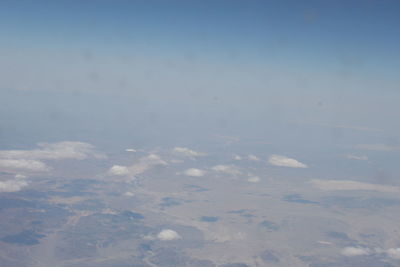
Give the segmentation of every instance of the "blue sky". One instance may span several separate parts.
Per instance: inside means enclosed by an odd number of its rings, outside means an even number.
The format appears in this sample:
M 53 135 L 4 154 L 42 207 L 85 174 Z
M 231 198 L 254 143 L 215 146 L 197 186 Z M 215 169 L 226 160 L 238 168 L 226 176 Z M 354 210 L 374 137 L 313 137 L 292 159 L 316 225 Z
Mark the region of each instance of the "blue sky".
M 1 12 L 2 29 L 7 35 L 2 36 L 10 38 L 12 44 L 14 36 L 19 41 L 25 40 L 27 45 L 34 43 L 52 45 L 66 41 L 71 45 L 79 46 L 86 44 L 101 46 L 123 45 L 130 46 L 143 42 L 153 46 L 164 47 L 170 50 L 178 50 L 192 46 L 199 48 L 208 43 L 215 49 L 235 48 L 240 51 L 255 49 L 266 50 L 271 43 L 277 42 L 282 46 L 294 46 L 306 56 L 322 56 L 314 53 L 320 50 L 344 49 L 354 53 L 367 53 L 380 51 L 381 55 L 386 55 L 393 51 L 398 40 L 398 13 L 400 4 L 396 1 L 215 1 L 63 1 L 2 1 Z
M 61 131 L 64 138 L 80 137 L 87 125 L 110 132 L 134 133 L 139 125 L 147 125 L 146 136 L 150 130 L 157 136 L 161 129 L 168 129 L 169 134 L 191 136 L 194 131 L 206 133 L 216 132 L 263 137 L 273 125 L 281 125 L 275 137 L 284 138 L 286 125 L 327 124 L 382 129 L 381 138 L 392 138 L 400 132 L 396 123 L 399 76 L 400 2 L 386 1 L 1 1 L 0 8 L 0 88 L 2 92 L 2 123 L 5 136 L 24 136 L 27 116 L 32 116 L 31 123 L 38 126 L 29 127 L 36 142 L 48 138 L 58 139 Z M 58 114 L 65 119 L 62 124 L 47 118 L 45 114 Z M 51 125 L 63 128 L 52 135 L 48 131 Z M 309 126 L 303 126 L 308 129 L 301 133 L 301 137 L 309 135 Z M 89 139 L 95 134 L 91 129 L 85 137 Z
M 397 46 L 399 42 L 398 13 L 400 4 L 396 1 L 197 1 L 17 1 L 3 1 L 0 11 L 2 36 L 2 47 L 14 50 L 22 50 L 31 49 L 35 52 L 44 53 L 48 50 L 59 53 L 99 53 L 113 57 L 131 55 L 161 59 L 179 62 L 187 60 L 199 60 L 209 64 L 240 64 L 260 67 L 273 65 L 286 69 L 302 68 L 312 71 L 323 69 L 329 72 L 347 68 L 357 73 L 381 75 L 387 78 L 397 73 L 392 69 L 399 67 L 399 58 Z

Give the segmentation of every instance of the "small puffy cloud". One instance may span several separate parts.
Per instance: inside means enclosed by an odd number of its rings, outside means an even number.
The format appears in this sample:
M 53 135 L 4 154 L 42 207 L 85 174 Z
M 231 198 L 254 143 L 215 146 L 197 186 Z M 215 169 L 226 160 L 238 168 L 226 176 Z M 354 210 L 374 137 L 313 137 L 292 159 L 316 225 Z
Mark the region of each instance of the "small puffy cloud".
M 389 257 L 393 259 L 400 260 L 400 248 L 390 248 L 386 250 L 381 248 L 376 248 L 372 249 L 360 247 L 345 247 L 341 252 L 342 255 L 350 257 L 355 256 L 376 255 L 382 255 L 386 254 Z
M 28 186 L 28 184 L 26 181 L 22 180 L 9 180 L 5 181 L 0 181 L 0 192 L 15 192 L 19 191 L 24 187 Z
M 240 175 L 241 173 L 237 166 L 231 165 L 217 165 L 211 168 L 212 170 L 217 172 L 222 173 L 233 175 Z
M 153 154 L 149 154 L 148 156 L 141 159 L 143 161 L 156 161 L 161 160 L 160 156 L 156 154 L 152 153 Z
M 133 165 L 129 166 L 115 165 L 111 167 L 108 171 L 109 176 L 110 175 L 118 176 L 122 176 L 125 178 L 129 178 L 127 179 L 132 180 L 136 179 L 136 175 L 142 174 L 143 173 L 151 169 L 156 166 L 162 165 L 163 166 L 168 165 L 168 163 L 161 159 L 158 155 L 154 154 L 150 154 L 139 159 Z
M 237 161 L 242 160 L 242 157 L 238 155 L 234 155 L 233 158 L 235 160 L 239 160 Z
M 195 168 L 190 168 L 184 171 L 184 173 L 185 175 L 195 177 L 201 177 L 205 175 L 205 171 Z
M 319 241 L 316 243 L 320 244 L 325 245 L 333 245 L 333 243 L 328 241 Z
M 360 256 L 369 255 L 371 253 L 369 249 L 360 247 L 345 247 L 341 252 L 342 255 L 349 257 L 356 256 Z
M 248 160 L 253 161 L 261 161 L 261 159 L 256 156 L 252 154 L 250 154 L 249 156 L 248 154 L 248 158 L 247 156 Z
M 49 143 L 38 143 L 38 149 L 28 150 L 6 150 L 0 151 L 0 158 L 9 159 L 18 159 L 41 160 L 47 160 L 70 159 L 74 159 L 81 160 L 89 158 L 105 158 L 105 155 L 96 151 L 95 150 L 93 145 L 86 143 L 82 142 L 64 141 L 65 142 Z
M 309 181 L 313 186 L 322 190 L 330 191 L 341 190 L 355 190 L 376 191 L 390 193 L 400 192 L 400 187 L 376 184 L 366 183 L 348 180 L 322 180 L 316 179 Z
M 37 160 L 25 159 L 0 159 L 0 168 L 2 169 L 14 171 L 27 171 L 40 172 L 49 171 L 50 169 L 46 164 L 42 162 Z
M 247 181 L 252 183 L 256 183 L 260 182 L 260 177 L 256 176 L 251 176 L 253 177 L 249 177 Z
M 109 174 L 119 176 L 125 176 L 130 174 L 128 167 L 119 165 L 114 165 L 110 168 L 109 173 Z
M 130 148 L 124 150 L 127 152 L 137 152 L 137 150 Z
M 193 158 L 196 157 L 203 156 L 206 154 L 204 153 L 198 152 L 185 147 L 176 147 L 172 150 L 174 154 L 180 155 Z
M 165 161 L 161 159 L 161 157 L 156 154 L 151 154 L 141 159 L 142 162 L 146 162 L 153 165 L 168 165 Z
M 51 143 L 39 143 L 37 149 L 27 150 L 0 150 L 0 168 L 2 169 L 19 172 L 43 172 L 51 170 L 42 160 L 50 160 L 73 159 L 81 160 L 89 158 L 104 158 L 105 155 L 96 151 L 92 145 L 87 143 L 79 142 L 63 141 L 65 142 Z
M 163 241 L 167 241 L 176 240 L 181 238 L 179 234 L 175 231 L 170 229 L 165 229 L 158 233 L 157 238 Z
M 346 155 L 347 160 L 348 159 L 357 160 L 368 160 L 368 157 L 363 155 L 363 156 L 352 155 L 350 154 L 348 155 Z
M 384 144 L 360 144 L 356 146 L 356 148 L 365 150 L 380 151 L 391 151 L 400 150 L 400 146 L 392 146 Z
M 134 193 L 129 191 L 128 191 L 124 193 L 124 196 L 129 197 L 133 197 L 134 195 Z
M 286 156 L 277 155 L 273 155 L 269 157 L 268 161 L 271 165 L 283 167 L 300 168 L 308 168 L 308 166 L 307 165 L 300 162 L 295 159 L 286 157 Z
M 386 253 L 387 253 L 388 256 L 394 259 L 400 260 L 400 248 L 392 248 L 388 249 Z
M 28 177 L 26 175 L 20 174 L 16 174 L 15 177 L 17 179 L 25 179 Z
M 351 257 L 352 256 L 376 255 L 382 255 L 386 254 L 389 257 L 393 259 L 400 260 L 400 248 L 390 248 L 386 250 L 381 248 L 376 248 L 372 249 L 359 247 L 347 247 L 342 250 L 342 255 Z
M 169 164 L 168 163 L 161 159 L 159 155 L 154 154 L 150 154 L 150 155 L 140 158 L 138 162 L 128 167 L 129 171 L 132 175 L 137 175 L 142 173 L 156 166 L 161 165 L 165 166 Z

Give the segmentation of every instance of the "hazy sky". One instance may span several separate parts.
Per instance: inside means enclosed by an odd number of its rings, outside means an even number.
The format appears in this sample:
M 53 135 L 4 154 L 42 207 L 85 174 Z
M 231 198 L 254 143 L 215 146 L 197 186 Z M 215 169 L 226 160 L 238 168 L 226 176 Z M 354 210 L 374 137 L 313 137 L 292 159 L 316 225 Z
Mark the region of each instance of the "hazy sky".
M 400 1 L 217 1 L 0 1 L 0 143 L 2 147 L 31 144 L 42 141 L 77 140 L 113 144 L 162 144 L 166 142 L 193 142 L 217 134 L 256 138 L 293 145 L 300 140 L 315 146 L 340 139 L 350 143 L 382 143 L 397 146 L 400 132 L 398 124 L 400 45 Z
M 274 1 L 236 0 L 142 0 L 0 0 L 0 246 L 0 265 L 9 266 L 121 266 L 125 265 L 158 266 L 400 266 L 399 219 L 400 209 L 400 0 L 278 0 Z

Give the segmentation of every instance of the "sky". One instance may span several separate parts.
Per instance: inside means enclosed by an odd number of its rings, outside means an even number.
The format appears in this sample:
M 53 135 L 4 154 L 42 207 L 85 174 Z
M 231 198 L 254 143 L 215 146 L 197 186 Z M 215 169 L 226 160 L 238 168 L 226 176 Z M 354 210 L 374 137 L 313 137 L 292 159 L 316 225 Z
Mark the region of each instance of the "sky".
M 400 256 L 398 228 L 400 139 L 399 109 L 400 97 L 400 1 L 396 0 L 180 0 L 17 0 L 0 0 L 0 193 L 6 209 L 0 239 L 5 248 L 0 259 L 14 265 L 31 258 L 39 266 L 81 262 L 106 265 L 137 261 L 167 264 L 176 260 L 189 264 L 194 259 L 210 259 L 220 266 L 243 261 L 261 266 L 269 260 L 283 266 L 311 265 L 326 266 L 396 263 Z M 26 248 L 14 263 L 14 247 L 20 243 L 39 246 Z M 93 221 L 100 222 L 98 230 L 76 239 L 76 233 L 87 231 Z M 133 219 L 143 220 L 135 231 L 128 227 Z M 20 199 L 33 206 L 20 207 Z M 93 244 L 100 244 L 102 249 L 96 250 Z
M 396 1 L 191 1 L 11 1 L 3 0 L 0 5 L 0 146 L 4 148 L 35 146 L 36 142 L 69 140 L 84 141 L 106 146 L 185 144 L 200 143 L 215 135 L 227 135 L 250 139 L 262 139 L 287 147 L 314 148 L 331 144 L 375 143 L 398 146 L 400 130 L 397 120 L 399 97 L 399 84 L 400 3 Z

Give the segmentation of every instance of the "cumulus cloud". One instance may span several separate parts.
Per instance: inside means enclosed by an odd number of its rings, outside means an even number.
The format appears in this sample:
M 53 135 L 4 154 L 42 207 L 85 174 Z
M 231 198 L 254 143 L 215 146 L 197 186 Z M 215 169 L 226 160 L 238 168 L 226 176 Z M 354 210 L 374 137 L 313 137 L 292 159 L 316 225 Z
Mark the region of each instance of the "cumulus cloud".
M 388 256 L 394 259 L 396 259 L 400 260 L 400 248 L 391 248 L 389 249 L 388 249 L 386 253 L 387 253 Z
M 128 167 L 130 174 L 135 175 L 141 174 L 142 173 L 156 166 L 161 165 L 165 166 L 168 165 L 161 157 L 155 154 L 150 154 L 150 155 L 140 158 L 138 162 L 129 167 Z
M 333 243 L 332 242 L 324 241 L 318 241 L 317 243 L 324 245 L 333 245 Z
M 283 167 L 300 168 L 307 168 L 309 167 L 305 164 L 300 162 L 295 159 L 286 157 L 286 156 L 277 155 L 273 155 L 269 157 L 268 161 L 271 165 Z
M 3 169 L 11 171 L 23 171 L 42 172 L 49 171 L 50 169 L 46 164 L 42 162 L 37 160 L 25 159 L 0 159 L 0 168 Z
M 170 229 L 165 229 L 158 233 L 157 238 L 161 240 L 166 241 L 176 240 L 181 238 L 179 234 L 175 231 Z
M 242 160 L 242 157 L 238 155 L 234 155 L 233 158 L 235 160 Z
M 252 154 L 250 154 L 249 156 L 248 154 L 248 158 L 247 156 L 248 160 L 253 161 L 261 161 L 261 159 L 256 156 Z
M 260 177 L 256 176 L 251 176 L 253 177 L 249 177 L 247 181 L 252 183 L 256 183 L 260 182 Z
M 93 145 L 86 143 L 82 142 L 64 141 L 65 142 L 51 143 L 38 143 L 38 149 L 28 150 L 6 150 L 0 151 L 0 158 L 7 159 L 18 159 L 41 160 L 73 159 L 82 160 L 92 157 L 93 158 L 103 158 L 106 156 L 102 153 L 100 153 L 95 150 Z
M 400 146 L 392 146 L 384 144 L 360 144 L 356 146 L 356 148 L 365 150 L 380 151 L 391 151 L 400 150 Z
M 96 151 L 93 145 L 83 142 L 79 142 L 63 141 L 65 142 L 51 143 L 38 143 L 38 148 L 30 150 L 0 150 L 0 169 L 17 173 L 14 180 L 0 181 L 0 192 L 15 192 L 20 190 L 24 187 L 28 185 L 27 181 L 23 180 L 27 177 L 23 173 L 31 173 L 51 171 L 51 168 L 42 161 L 49 160 L 54 160 L 71 159 L 82 160 L 90 158 L 105 158 L 105 155 Z M 114 166 L 110 171 L 116 175 L 122 175 L 127 173 L 125 168 L 122 166 Z
M 348 159 L 357 160 L 368 160 L 368 157 L 363 155 L 363 156 L 352 155 L 350 154 L 348 155 L 346 155 L 347 160 Z
M 167 165 L 167 163 L 161 159 L 161 157 L 156 154 L 151 154 L 146 157 L 142 158 L 142 161 L 144 161 L 155 164 Z
M 79 142 L 64 141 L 66 142 L 50 143 L 39 143 L 37 149 L 29 150 L 0 150 L 0 168 L 12 171 L 43 172 L 51 170 L 42 160 L 76 159 L 81 160 L 89 158 L 105 158 L 104 154 L 97 152 L 91 144 Z
M 233 155 L 233 159 L 239 161 L 239 160 L 243 160 L 245 159 L 251 161 L 261 161 L 261 159 L 255 155 L 251 154 L 250 153 L 247 157 L 243 157 L 239 155 Z
M 124 196 L 129 197 L 133 197 L 134 195 L 134 193 L 129 191 L 128 191 L 124 193 Z
M 195 168 L 191 168 L 184 171 L 184 173 L 185 175 L 190 176 L 197 177 L 201 177 L 205 175 L 205 171 Z
M 25 179 L 28 177 L 26 175 L 20 174 L 16 174 L 15 177 L 17 179 Z
M 331 191 L 338 190 L 354 190 L 377 191 L 382 192 L 393 193 L 400 192 L 400 187 L 376 184 L 366 183 L 348 180 L 322 180 L 316 179 L 309 181 L 313 186 L 322 190 Z
M 172 150 L 174 154 L 180 155 L 192 158 L 196 157 L 203 156 L 206 154 L 204 153 L 198 152 L 185 147 L 176 147 Z
M 122 176 L 128 175 L 130 173 L 128 167 L 119 165 L 114 165 L 110 168 L 109 173 L 109 174 L 113 175 Z
M 212 170 L 217 172 L 222 173 L 233 175 L 240 175 L 241 173 L 241 171 L 236 166 L 232 165 L 217 165 L 211 168 Z
M 385 255 L 393 259 L 400 260 L 400 248 L 390 248 L 386 250 L 381 248 L 375 248 L 373 249 L 361 247 L 345 247 L 341 252 L 342 255 L 350 257 L 355 256 L 376 255 Z
M 28 186 L 28 183 L 25 181 L 20 179 L 18 180 L 14 180 L 0 181 L 0 192 L 15 192 L 19 191 L 24 187 Z
M 372 252 L 367 248 L 357 247 L 345 247 L 341 252 L 342 255 L 350 257 L 355 256 L 359 256 L 368 255 Z
M 130 166 L 117 165 L 113 165 L 108 171 L 108 175 L 118 176 L 122 176 L 128 178 L 130 179 L 128 180 L 133 180 L 137 177 L 135 176 L 141 174 L 155 167 L 156 166 L 160 166 L 160 165 L 164 166 L 168 165 L 168 163 L 164 161 L 161 157 L 155 154 L 150 154 L 139 159 L 133 164 Z

